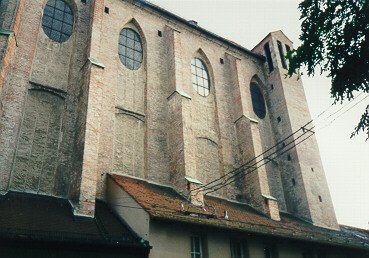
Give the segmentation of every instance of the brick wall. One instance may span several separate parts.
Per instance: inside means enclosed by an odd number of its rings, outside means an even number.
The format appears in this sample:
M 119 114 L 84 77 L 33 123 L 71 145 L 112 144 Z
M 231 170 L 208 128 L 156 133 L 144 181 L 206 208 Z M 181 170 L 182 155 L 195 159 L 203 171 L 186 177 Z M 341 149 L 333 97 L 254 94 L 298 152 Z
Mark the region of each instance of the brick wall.
M 15 149 L 22 116 L 25 99 L 29 83 L 28 79 L 30 74 L 32 62 L 32 58 L 36 45 L 38 33 L 39 18 L 34 3 L 24 1 L 24 6 L 20 5 L 18 11 L 14 10 L 17 22 L 13 29 L 16 33 L 17 42 L 18 46 L 15 53 L 14 43 L 10 44 L 4 60 L 8 65 L 2 68 L 4 72 L 3 76 L 1 97 L 2 101 L 2 110 L 0 124 L 0 142 L 2 143 L 0 146 L 0 183 L 1 181 L 0 189 L 3 191 L 8 189 L 8 188 Z
M 19 8 L 19 30 L 17 36 L 19 47 L 14 52 L 14 40 L 9 36 L 4 68 L 0 75 L 4 77 L 1 96 L 2 104 L 0 168 L 2 189 L 7 189 L 12 166 L 17 167 L 31 159 L 20 160 L 19 155 L 13 160 L 16 148 L 21 149 L 25 146 L 20 139 L 31 136 L 35 130 L 29 130 L 30 126 L 21 127 L 21 121 L 32 122 L 24 107 L 40 101 L 41 97 L 33 102 L 26 97 L 30 89 L 36 86 L 47 92 L 62 94 L 64 101 L 52 123 L 61 117 L 60 130 L 53 135 L 55 168 L 48 186 L 47 194 L 70 197 L 75 205 L 75 213 L 82 216 L 93 216 L 95 198 L 105 198 L 106 186 L 106 173 L 128 174 L 175 186 L 180 191 L 186 192 L 185 176 L 200 180 L 204 184 L 222 176 L 257 156 L 310 119 L 301 82 L 296 77 L 284 78 L 276 45 L 276 38 L 284 43 L 290 42 L 280 33 L 275 33 L 264 39 L 255 51 L 263 54 L 263 44 L 269 40 L 275 69 L 271 74 L 263 61 L 204 34 L 193 28 L 168 17 L 136 1 L 106 0 L 96 0 L 85 2 L 68 0 L 76 16 L 73 36 L 66 43 L 55 43 L 47 37 L 40 26 L 45 1 L 26 1 L 23 9 Z M 261 194 L 271 195 L 277 198 L 279 208 L 313 220 L 317 225 L 336 226 L 335 218 L 315 141 L 313 137 L 296 150 L 290 150 L 290 160 L 284 155 L 244 177 L 240 176 L 231 184 L 214 193 L 227 198 L 242 199 L 265 211 Z M 143 63 L 138 70 L 130 70 L 119 61 L 118 48 L 119 34 L 122 28 L 131 28 L 137 32 L 143 44 Z M 210 79 L 210 95 L 205 97 L 200 96 L 192 86 L 190 60 L 195 57 L 201 59 L 207 67 Z M 259 120 L 253 112 L 250 94 L 250 84 L 253 80 L 261 90 L 266 102 L 267 116 Z M 40 105 L 30 109 L 30 113 L 40 113 L 39 108 L 46 112 L 47 108 Z M 12 176 L 22 182 L 23 175 L 15 171 Z M 317 195 L 322 195 L 323 203 L 317 202 Z M 301 188 L 291 185 L 291 177 Z M 37 174 L 34 169 L 28 169 L 33 176 Z M 311 166 L 317 172 L 311 175 Z M 282 122 L 276 122 L 279 115 Z M 104 12 L 106 6 L 110 12 Z M 40 131 L 40 135 L 49 135 Z

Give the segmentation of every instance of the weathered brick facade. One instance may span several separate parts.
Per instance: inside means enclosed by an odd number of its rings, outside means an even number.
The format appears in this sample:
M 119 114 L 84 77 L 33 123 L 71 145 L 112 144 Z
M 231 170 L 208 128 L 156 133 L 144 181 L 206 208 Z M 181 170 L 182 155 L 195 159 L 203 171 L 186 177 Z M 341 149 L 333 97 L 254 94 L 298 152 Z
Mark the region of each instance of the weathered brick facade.
M 276 41 L 280 41 L 286 54 L 286 44 L 292 49 L 292 42 L 280 31 L 271 33 L 251 51 L 245 49 L 148 3 L 130 0 L 107 0 L 65 1 L 72 9 L 74 17 L 73 35 L 63 43 L 54 41 L 45 34 L 41 24 L 44 7 L 48 1 L 3 0 L 1 10 L 13 8 L 15 15 L 6 15 L 1 11 L 0 22 L 3 30 L 14 31 L 9 35 L 1 35 L 1 50 L 0 97 L 1 101 L 0 140 L 0 191 L 4 193 L 10 190 L 38 193 L 69 198 L 74 205 L 75 215 L 93 217 L 95 198 L 105 199 L 107 174 L 125 174 L 171 185 L 184 194 L 188 194 L 185 176 L 198 180 L 204 185 L 221 177 L 225 185 L 211 194 L 246 202 L 278 220 L 280 210 L 311 220 L 318 226 L 338 228 L 315 137 L 311 137 L 287 153 L 283 153 L 275 145 L 311 120 L 301 81 L 296 75 L 286 78 Z M 130 28 L 139 35 L 142 43 L 143 60 L 139 69 L 131 70 L 120 61 L 118 53 L 120 30 Z M 194 57 L 202 60 L 208 71 L 211 93 L 204 98 L 192 87 L 191 62 Z M 250 83 L 258 85 L 266 104 L 266 117 L 257 118 L 251 100 Z M 226 180 L 228 173 L 245 163 L 249 166 L 229 185 Z M 263 46 L 269 43 L 274 70 L 270 73 Z M 281 155 L 272 160 L 261 154 L 270 148 Z M 283 142 L 287 145 L 297 139 L 298 135 L 294 135 Z M 266 205 L 265 196 L 275 197 L 268 200 Z M 267 160 L 267 165 L 258 166 Z

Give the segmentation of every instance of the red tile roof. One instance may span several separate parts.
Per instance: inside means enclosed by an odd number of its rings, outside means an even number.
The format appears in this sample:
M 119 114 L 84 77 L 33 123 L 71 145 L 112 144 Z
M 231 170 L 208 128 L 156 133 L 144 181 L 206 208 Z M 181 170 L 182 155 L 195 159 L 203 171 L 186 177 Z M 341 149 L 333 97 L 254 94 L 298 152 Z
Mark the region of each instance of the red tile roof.
M 203 207 L 193 205 L 183 196 L 176 191 L 171 187 L 148 182 L 144 180 L 118 175 L 110 175 L 110 177 L 128 193 L 131 197 L 135 199 L 138 203 L 152 218 L 172 220 L 180 222 L 184 222 L 211 226 L 230 229 L 281 237 L 290 238 L 307 241 L 312 241 L 329 244 L 369 249 L 369 231 L 363 229 L 362 234 L 367 234 L 368 238 L 357 237 L 355 234 L 351 234 L 347 231 L 341 231 L 331 230 L 315 226 L 311 223 L 302 220 L 286 213 L 281 213 L 281 221 L 276 221 L 272 220 L 262 213 L 249 205 L 212 196 L 205 196 L 205 201 L 206 205 Z M 228 219 L 224 218 L 224 211 L 227 211 Z

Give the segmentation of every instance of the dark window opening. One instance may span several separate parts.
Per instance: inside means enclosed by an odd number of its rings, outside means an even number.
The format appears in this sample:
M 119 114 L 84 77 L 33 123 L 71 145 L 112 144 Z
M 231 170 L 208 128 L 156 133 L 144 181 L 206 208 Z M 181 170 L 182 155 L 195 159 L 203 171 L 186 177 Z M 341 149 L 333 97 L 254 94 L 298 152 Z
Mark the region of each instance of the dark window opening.
M 292 183 L 294 187 L 296 184 L 296 182 L 294 178 L 292 178 Z
M 292 161 L 290 160 L 292 159 L 290 155 L 288 153 L 287 157 L 288 161 Z
M 197 58 L 193 58 L 191 62 L 192 80 L 192 84 L 195 90 L 202 96 L 208 96 L 210 92 L 210 86 L 208 73 L 207 69 L 205 65 L 201 60 Z
M 311 168 L 311 171 L 314 172 L 314 168 Z
M 267 62 L 268 64 L 269 72 L 272 72 L 274 69 L 273 63 L 270 50 L 269 43 L 267 43 L 264 45 L 264 49 L 266 56 Z
M 251 83 L 250 86 L 250 90 L 252 102 L 253 109 L 255 114 L 260 118 L 263 119 L 266 115 L 266 111 L 264 99 L 263 95 L 259 88 L 255 83 Z
M 319 201 L 322 202 L 322 198 L 319 194 Z
M 271 84 L 271 90 L 274 90 L 274 86 L 275 85 Z
M 327 256 L 325 251 L 319 251 L 317 256 L 319 257 L 317 258 L 326 258 Z
M 281 122 L 281 117 L 280 116 L 278 117 L 277 118 L 278 123 Z
M 264 247 L 264 258 L 272 258 L 272 256 L 271 251 L 269 247 Z
M 44 9 L 42 20 L 42 26 L 45 33 L 48 37 L 55 41 L 60 42 L 65 42 L 72 35 L 73 29 L 74 20 L 73 13 L 69 5 L 64 2 L 65 1 L 59 0 L 51 0 L 47 2 L 47 3 Z
M 270 244 L 271 245 L 264 246 L 264 258 L 276 258 L 278 257 L 277 250 L 275 246 Z
M 86 4 L 86 0 L 82 0 L 80 1 L 84 4 Z
M 238 194 L 236 196 L 236 201 L 242 202 L 244 199 L 242 195 Z
M 191 258 L 204 258 L 205 253 L 204 251 L 203 240 L 201 236 L 191 236 Z
M 121 62 L 128 68 L 132 70 L 136 70 L 140 68 L 142 63 L 143 57 L 143 53 L 141 40 L 139 36 L 134 30 L 126 28 L 123 28 L 120 33 L 119 38 L 119 49 L 118 51 Z
M 109 14 L 109 8 L 107 7 L 105 7 L 105 13 Z
M 287 69 L 287 67 L 284 54 L 282 45 L 280 41 L 277 41 L 277 43 L 279 51 L 281 61 L 282 65 L 283 68 L 286 69 Z
M 242 241 L 238 241 L 235 240 L 231 241 L 231 258 L 245 258 L 245 252 L 244 243 Z
M 302 257 L 305 258 L 313 258 L 314 256 L 313 257 L 313 252 L 310 250 L 304 250 L 302 254 Z
M 283 148 L 287 145 L 283 142 L 282 145 Z
M 158 36 L 161 37 L 162 37 L 162 33 L 159 29 L 158 31 Z
M 221 58 L 220 59 L 220 63 L 223 64 L 224 64 L 224 60 Z

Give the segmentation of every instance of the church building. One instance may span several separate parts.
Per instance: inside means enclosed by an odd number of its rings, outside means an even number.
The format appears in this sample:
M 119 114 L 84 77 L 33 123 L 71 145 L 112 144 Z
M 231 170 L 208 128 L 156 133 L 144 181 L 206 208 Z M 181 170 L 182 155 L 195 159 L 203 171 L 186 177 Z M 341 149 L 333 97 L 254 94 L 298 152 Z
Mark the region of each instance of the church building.
M 325 176 L 303 87 L 298 71 L 291 77 L 286 76 L 289 61 L 286 55 L 293 47 L 291 40 L 281 31 L 270 32 L 251 50 L 202 28 L 196 21 L 186 20 L 145 0 L 0 0 L 0 215 L 0 252 L 9 257 L 41 257 L 67 257 L 254 258 L 280 258 L 369 257 L 369 231 L 338 224 Z

